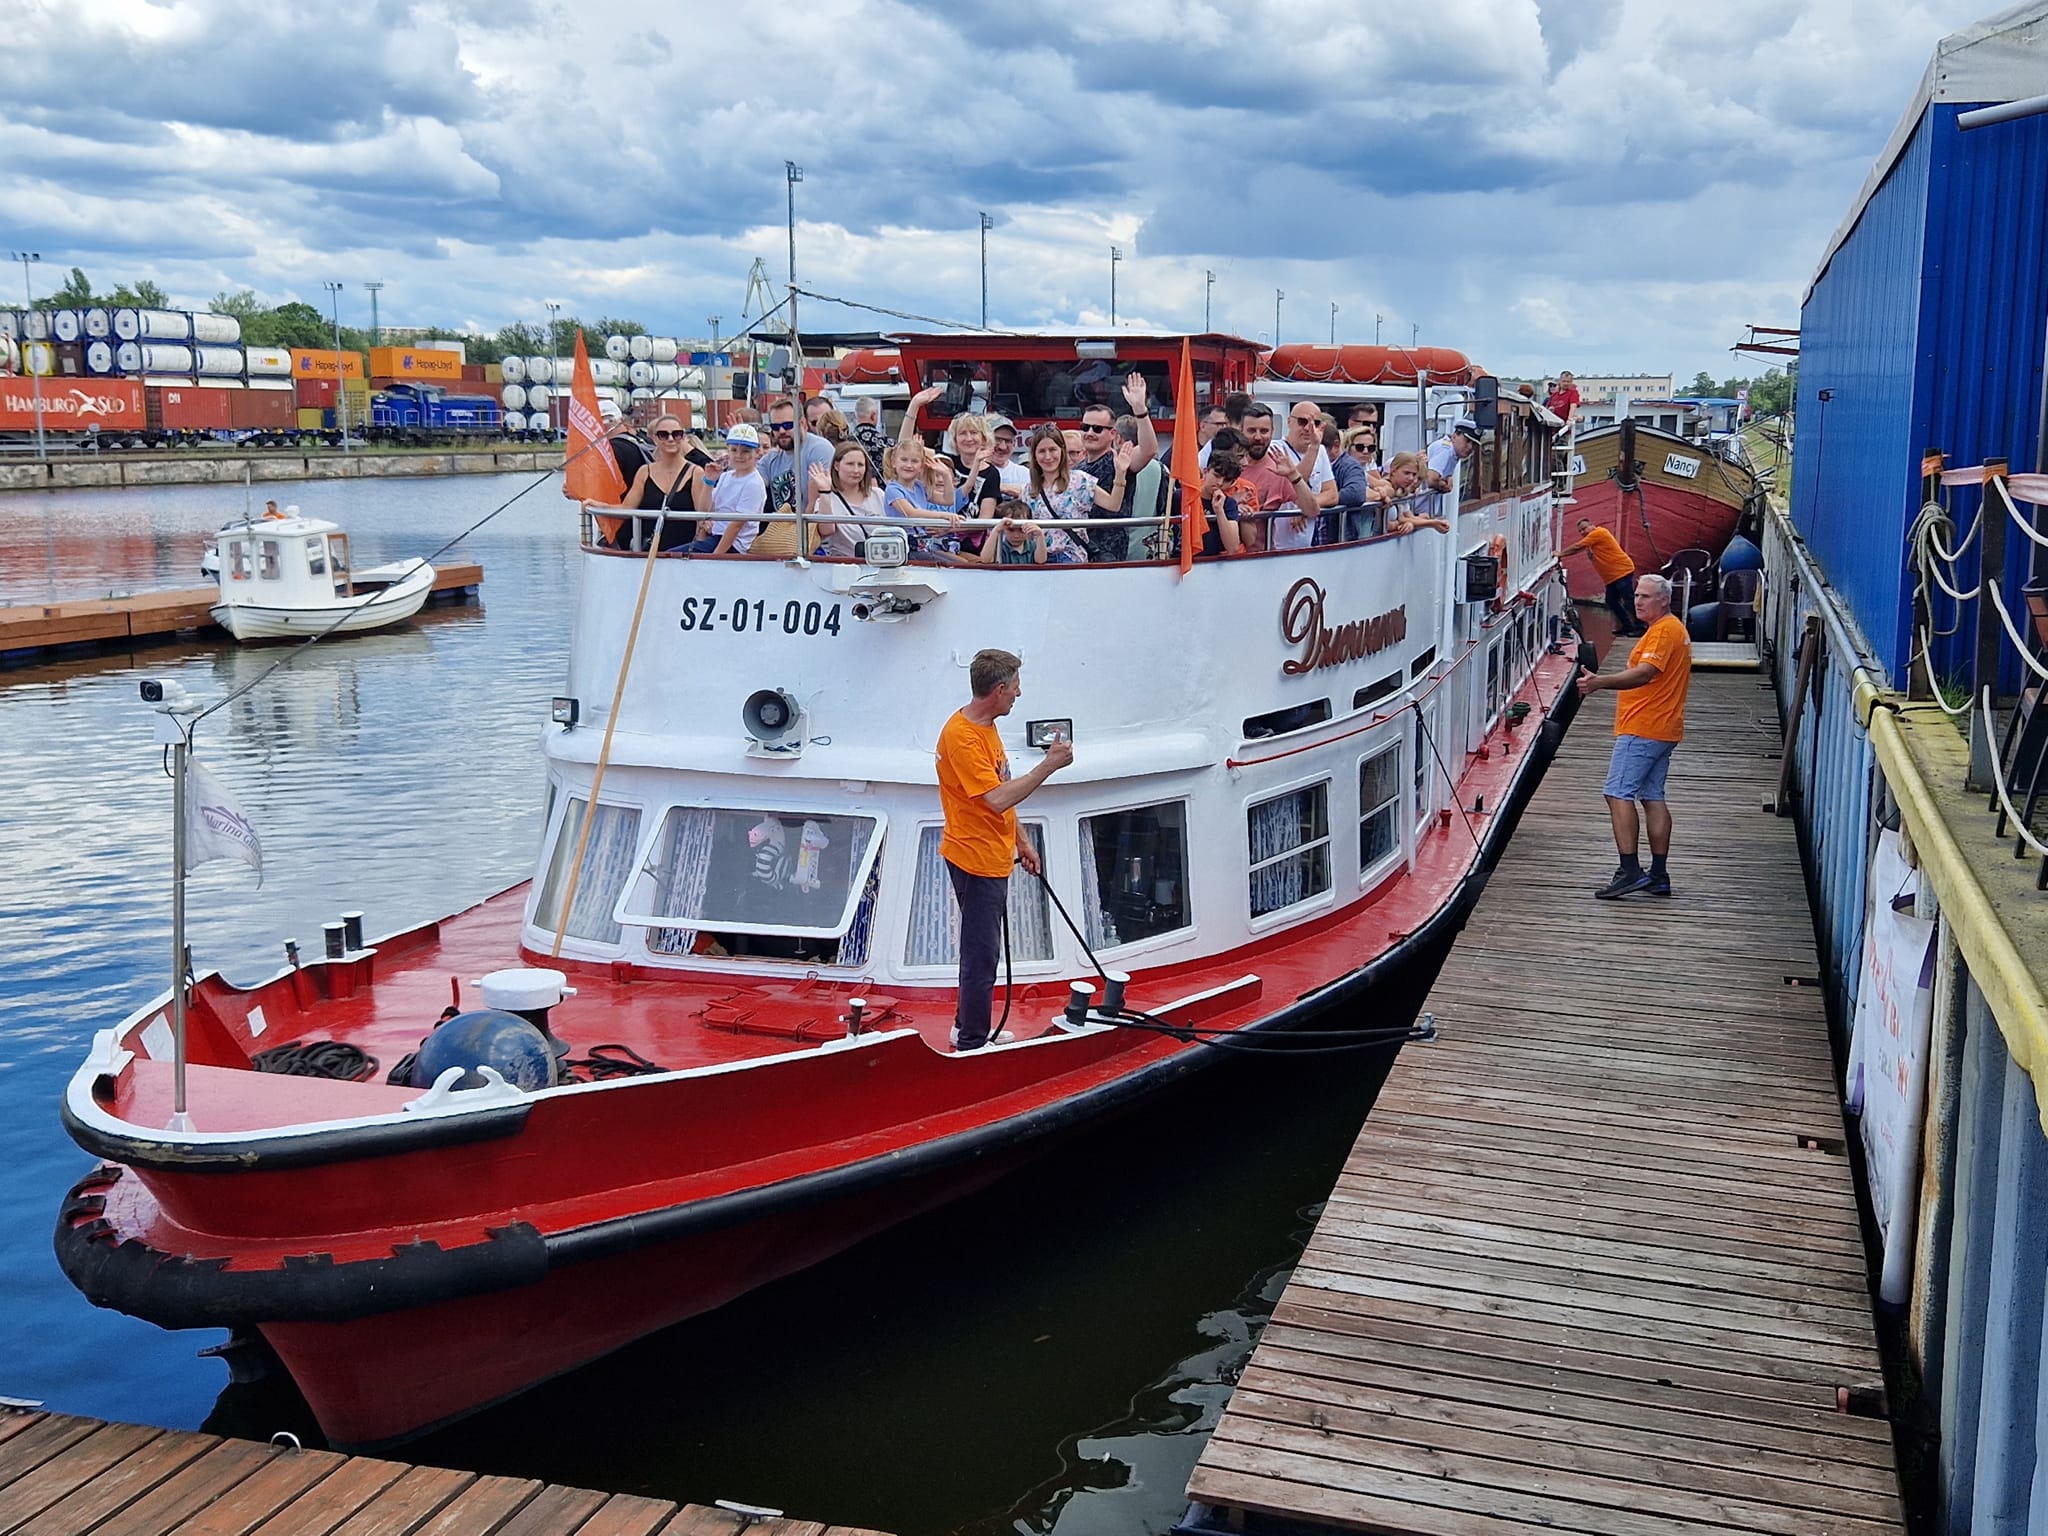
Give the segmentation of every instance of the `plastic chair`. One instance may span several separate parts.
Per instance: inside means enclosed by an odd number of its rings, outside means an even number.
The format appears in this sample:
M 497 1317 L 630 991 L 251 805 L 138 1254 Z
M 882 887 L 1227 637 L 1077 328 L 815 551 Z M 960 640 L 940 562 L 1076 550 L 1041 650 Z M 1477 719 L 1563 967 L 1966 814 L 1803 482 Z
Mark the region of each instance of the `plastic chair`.
M 1757 599 L 1761 584 L 1761 572 L 1753 570 L 1738 570 L 1721 573 L 1719 585 L 1718 610 L 1716 621 L 1716 640 L 1725 642 L 1739 632 L 1739 638 L 1753 642 L 1756 638 Z
M 1673 611 L 1714 600 L 1716 595 L 1717 560 L 1713 554 L 1704 549 L 1690 548 L 1677 551 L 1669 560 L 1663 573 L 1674 585 Z M 1688 577 L 1690 581 L 1690 591 L 1685 590 Z

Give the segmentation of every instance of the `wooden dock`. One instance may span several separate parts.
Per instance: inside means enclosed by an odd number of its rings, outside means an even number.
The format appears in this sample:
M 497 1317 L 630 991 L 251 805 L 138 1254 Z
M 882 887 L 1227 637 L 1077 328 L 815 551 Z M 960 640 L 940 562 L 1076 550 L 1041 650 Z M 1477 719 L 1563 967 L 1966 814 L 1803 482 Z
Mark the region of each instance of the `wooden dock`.
M 1877 1536 L 1903 1530 L 1882 1380 L 1805 888 L 1792 825 L 1760 810 L 1776 790 L 1777 713 L 1767 683 L 1752 672 L 1695 673 L 1685 740 L 1671 768 L 1674 898 L 1591 899 L 1615 863 L 1600 791 L 1611 745 L 1612 696 L 1596 693 L 1578 717 L 1428 1001 L 1442 1038 L 1404 1050 L 1190 1484 L 1190 1529 L 1278 1533 L 1313 1526 L 1440 1536 L 1502 1536 L 1535 1528 L 1612 1536 L 1729 1536 L 1735 1532 Z
M 332 1536 L 738 1536 L 877 1536 L 873 1533 L 782 1517 L 754 1520 L 725 1509 L 333 1453 L 53 1414 L 0 1412 L 0 1532 L 8 1536 Z
M 21 664 L 49 651 L 145 643 L 215 628 L 209 611 L 218 598 L 217 588 L 209 586 L 0 608 L 0 664 Z M 458 602 L 473 599 L 484 577 L 480 565 L 467 563 L 439 566 L 429 602 Z

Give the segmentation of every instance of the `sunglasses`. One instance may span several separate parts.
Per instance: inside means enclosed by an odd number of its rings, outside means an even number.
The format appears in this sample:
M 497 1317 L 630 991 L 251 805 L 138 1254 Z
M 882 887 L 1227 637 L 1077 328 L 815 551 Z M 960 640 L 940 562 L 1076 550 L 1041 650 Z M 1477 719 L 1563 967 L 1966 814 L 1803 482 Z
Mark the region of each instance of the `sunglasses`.
M 1313 417 L 1290 417 L 1291 423 L 1296 425 L 1313 426 L 1319 424 L 1319 418 Z
M 1113 430 L 1112 425 L 1090 424 L 1084 423 L 1080 429 L 1084 434 L 1099 435 Z
M 771 423 L 771 429 L 775 431 L 793 431 L 795 424 L 793 419 Z
M 674 440 L 684 438 L 687 434 L 679 430 L 657 430 L 652 431 L 653 438 L 657 440 Z

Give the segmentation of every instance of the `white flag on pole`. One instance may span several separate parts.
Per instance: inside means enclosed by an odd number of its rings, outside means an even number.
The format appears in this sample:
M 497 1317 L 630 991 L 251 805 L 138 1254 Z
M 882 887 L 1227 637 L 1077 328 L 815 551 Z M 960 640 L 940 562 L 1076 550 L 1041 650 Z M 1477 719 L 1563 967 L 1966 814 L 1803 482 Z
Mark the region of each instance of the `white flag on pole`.
M 230 791 L 193 756 L 189 756 L 187 766 L 187 869 L 219 858 L 238 858 L 257 870 L 260 879 L 262 867 L 262 851 L 257 833 Z

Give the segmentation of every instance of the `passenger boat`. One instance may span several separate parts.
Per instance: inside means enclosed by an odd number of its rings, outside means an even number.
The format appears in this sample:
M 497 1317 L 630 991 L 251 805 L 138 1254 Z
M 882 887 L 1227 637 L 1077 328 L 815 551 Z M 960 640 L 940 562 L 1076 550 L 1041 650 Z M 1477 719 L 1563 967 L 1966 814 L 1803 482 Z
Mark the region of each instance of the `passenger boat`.
M 1577 433 L 1573 480 L 1573 525 L 1581 516 L 1613 532 L 1640 572 L 1661 572 L 1680 549 L 1701 549 L 1718 558 L 1727 547 L 1745 513 L 1760 517 L 1765 492 L 1753 471 L 1710 443 L 1685 437 L 1631 420 Z M 1565 563 L 1572 598 L 1597 603 L 1604 589 L 1589 559 L 1576 558 Z
M 315 634 L 358 633 L 403 622 L 414 616 L 430 597 L 437 572 L 424 560 L 411 560 L 352 572 L 347 534 L 331 521 L 297 514 L 295 509 L 285 515 L 256 517 L 222 528 L 202 568 L 215 578 L 221 599 L 209 609 L 212 619 L 241 641 L 301 638 Z
M 62 1266 L 90 1299 L 170 1327 L 226 1326 L 267 1340 L 336 1444 L 381 1445 L 441 1424 L 720 1304 L 994 1179 L 1061 1135 L 1232 1057 L 1230 1041 L 1287 1044 L 1296 1030 L 1373 1027 L 1375 987 L 1459 926 L 1575 697 L 1545 435 L 1509 402 L 1445 508 L 1455 528 L 1223 560 L 996 566 L 735 557 L 639 556 L 601 547 L 586 515 L 568 680 L 545 731 L 546 833 L 533 880 L 434 923 L 366 943 L 357 918 L 333 925 L 328 952 L 245 989 L 206 973 L 190 987 L 184 1120 L 176 1120 L 176 1050 L 168 991 L 99 1035 L 63 1097 L 68 1131 L 105 1162 L 71 1192 L 55 1233 Z M 957 916 L 942 861 L 932 742 L 968 693 L 968 659 L 990 645 L 1022 654 L 1025 707 L 1000 725 L 1018 772 L 1053 721 L 1075 742 L 1075 761 L 1018 810 L 1047 878 L 1014 877 L 1007 916 L 1013 980 L 996 997 L 1015 1041 L 953 1051 Z M 1149 376 L 1168 431 L 1183 337 L 1088 335 L 903 337 L 910 382 L 955 385 L 917 425 L 934 437 L 977 393 L 1019 420 L 1069 421 L 1133 366 Z M 572 1063 L 637 1054 L 652 1071 L 526 1087 L 478 1057 L 415 1087 L 383 1080 L 449 1008 L 510 1010 Z M 259 1073 L 251 1058 L 286 1041 L 359 1047 L 382 1065 L 360 1081 Z M 1197 405 L 1252 378 L 1258 349 L 1234 337 L 1202 336 L 1189 344 Z M 1097 980 L 1123 987 L 1128 1015 L 1071 989 Z

